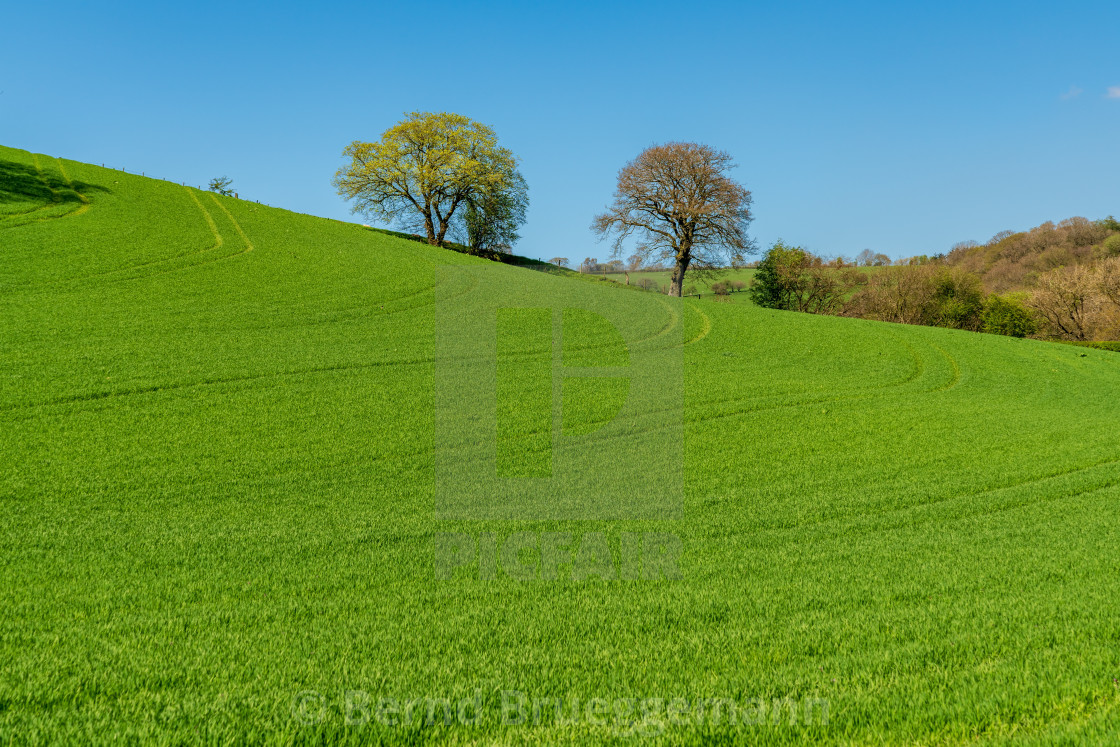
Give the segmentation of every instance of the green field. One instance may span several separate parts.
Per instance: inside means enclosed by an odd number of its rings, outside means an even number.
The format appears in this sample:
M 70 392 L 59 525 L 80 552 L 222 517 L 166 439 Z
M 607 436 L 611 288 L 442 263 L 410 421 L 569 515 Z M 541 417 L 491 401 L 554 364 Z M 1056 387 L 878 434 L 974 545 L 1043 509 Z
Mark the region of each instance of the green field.
M 717 271 L 708 275 L 698 275 L 686 276 L 685 288 L 694 287 L 696 292 L 703 296 L 710 294 L 712 283 L 742 281 L 748 288 L 755 273 L 754 269 L 729 269 Z M 630 273 L 630 281 L 633 285 L 643 279 L 648 279 L 657 284 L 663 291 L 668 288 L 671 281 L 671 271 L 643 271 Z M 731 293 L 727 300 L 743 303 L 749 303 L 745 294 Z M 624 276 L 619 274 L 610 274 L 606 276 L 621 282 L 625 282 Z
M 1120 358 L 1108 351 L 947 330 L 765 310 L 747 304 L 671 298 L 483 261 L 366 229 L 66 160 L 0 147 L 0 659 L 0 742 L 437 743 L 621 743 L 659 734 L 666 743 L 1047 744 L 1116 742 L 1120 728 L 1120 437 Z M 439 465 L 467 463 L 478 445 L 435 426 L 441 396 L 469 396 L 484 380 L 438 381 L 458 370 L 435 340 L 479 321 L 440 310 L 482 308 L 491 294 L 506 293 L 497 333 L 497 469 L 519 476 L 547 469 L 540 371 L 547 373 L 549 321 L 533 308 L 590 301 L 617 312 L 642 340 L 628 354 L 677 355 L 683 374 L 682 453 L 646 454 L 650 471 L 680 467 L 684 485 L 677 514 L 607 518 L 441 518 Z M 680 577 L 517 577 L 466 566 L 441 576 L 437 548 L 447 534 L 508 538 L 520 532 L 605 537 L 614 558 L 624 556 L 627 537 L 658 532 L 681 540 Z M 627 396 L 605 384 L 564 403 L 564 429 L 593 432 Z M 574 316 L 562 356 L 586 366 L 615 365 L 609 331 Z M 513 725 L 502 717 L 502 691 L 578 705 Z M 437 718 L 443 701 L 473 704 L 479 720 Z M 795 709 L 808 701 L 828 703 L 826 718 Z

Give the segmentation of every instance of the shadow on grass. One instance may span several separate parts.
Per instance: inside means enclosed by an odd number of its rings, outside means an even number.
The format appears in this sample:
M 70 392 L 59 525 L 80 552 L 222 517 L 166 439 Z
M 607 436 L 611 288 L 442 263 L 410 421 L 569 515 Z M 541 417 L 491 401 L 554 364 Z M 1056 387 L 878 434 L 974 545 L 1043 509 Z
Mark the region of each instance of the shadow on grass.
M 92 192 L 112 192 L 108 188 L 98 185 L 77 181 L 66 183 L 58 174 L 47 171 L 41 174 L 34 167 L 8 160 L 0 159 L 0 203 L 21 202 L 42 204 L 57 203 L 81 203 L 81 195 L 86 195 Z

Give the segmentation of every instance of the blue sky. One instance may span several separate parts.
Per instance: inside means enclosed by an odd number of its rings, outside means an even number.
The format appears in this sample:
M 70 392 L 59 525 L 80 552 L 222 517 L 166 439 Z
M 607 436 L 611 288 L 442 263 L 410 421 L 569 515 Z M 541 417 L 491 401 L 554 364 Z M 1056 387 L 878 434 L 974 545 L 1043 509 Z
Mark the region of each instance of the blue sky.
M 4 12 L 7 33 L 0 49 L 0 144 L 201 184 L 216 175 L 230 175 L 242 196 L 312 214 L 358 221 L 329 185 L 344 146 L 353 139 L 372 140 L 409 110 L 450 110 L 490 124 L 521 159 L 533 203 L 518 251 L 533 257 L 607 258 L 609 245 L 596 243 L 587 226 L 610 199 L 618 168 L 649 144 L 671 140 L 701 141 L 729 151 L 740 165 L 735 175 L 755 195 L 753 234 L 763 247 L 780 237 L 827 255 L 852 255 L 867 247 L 894 256 L 945 251 L 955 242 L 1074 216 L 1120 215 L 1120 2 L 776 3 L 362 3 L 321 6 L 287 4 L 163 3 L 10 3 Z

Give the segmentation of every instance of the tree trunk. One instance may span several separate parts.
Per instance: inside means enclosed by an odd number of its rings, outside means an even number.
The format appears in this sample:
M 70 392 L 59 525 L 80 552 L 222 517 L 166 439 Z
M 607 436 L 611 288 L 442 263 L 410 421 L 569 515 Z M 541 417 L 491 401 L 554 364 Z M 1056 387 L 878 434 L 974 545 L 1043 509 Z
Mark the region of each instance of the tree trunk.
M 434 222 L 432 218 L 430 208 L 424 215 L 426 232 L 428 243 L 433 246 L 439 246 L 440 243 L 436 236 Z
M 668 295 L 672 297 L 681 297 L 684 277 L 691 259 L 687 251 L 683 250 L 678 252 L 671 278 L 670 290 Z

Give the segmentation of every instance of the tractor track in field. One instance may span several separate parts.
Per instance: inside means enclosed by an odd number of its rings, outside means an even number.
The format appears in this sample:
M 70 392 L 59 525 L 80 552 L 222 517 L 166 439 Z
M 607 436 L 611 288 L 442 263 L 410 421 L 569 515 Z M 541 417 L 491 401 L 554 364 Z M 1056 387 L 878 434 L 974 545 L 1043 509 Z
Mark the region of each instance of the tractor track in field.
M 70 217 L 75 217 L 88 211 L 90 207 L 90 200 L 76 188 L 72 180 L 67 173 L 62 159 L 55 159 L 58 161 L 59 171 L 65 182 L 73 193 L 78 196 L 81 206 L 73 212 L 66 214 Z
M 914 346 L 894 332 L 886 333 L 898 340 L 909 352 L 914 362 L 911 372 L 902 380 L 871 387 L 856 388 L 840 395 L 828 395 L 799 399 L 795 401 L 775 402 L 756 407 L 747 407 L 700 417 L 687 419 L 687 422 L 698 423 L 788 408 L 804 407 L 824 404 L 847 403 L 904 393 L 893 391 L 919 380 L 926 374 L 928 367 L 920 353 Z M 956 361 L 944 350 L 937 348 L 950 364 L 953 372 L 947 385 L 915 393 L 922 394 L 946 391 L 956 386 L 960 381 L 961 373 Z M 759 401 L 762 397 L 744 396 L 704 402 L 699 407 L 725 406 Z M 769 399 L 786 395 L 769 395 Z
M 285 377 L 381 368 L 391 366 L 404 366 L 421 365 L 433 363 L 434 359 L 422 358 L 411 360 L 392 360 L 363 363 L 316 366 L 300 369 L 225 377 L 213 377 L 195 381 L 165 383 L 120 390 L 74 395 L 36 402 L 0 407 L 0 412 L 12 412 L 71 404 L 94 402 L 103 400 L 211 386 L 217 386 Z
M 892 391 L 918 380 L 926 374 L 928 367 L 920 352 L 911 343 L 892 331 L 886 333 L 903 344 L 913 358 L 914 366 L 903 380 L 869 388 L 856 389 L 845 395 L 817 397 L 790 402 L 778 402 L 759 407 L 750 407 L 712 415 L 688 416 L 686 410 L 682 410 L 682 425 L 703 424 L 716 420 L 751 415 L 789 408 L 807 407 L 824 404 L 847 403 L 899 395 L 909 396 L 914 393 Z M 960 370 L 955 361 L 946 351 L 937 348 L 951 365 L 953 373 L 948 384 L 937 388 L 923 390 L 916 394 L 929 394 L 950 389 L 960 381 Z M 698 407 L 709 408 L 714 404 L 722 405 L 758 401 L 756 397 L 737 397 L 714 402 L 704 402 Z M 662 426 L 628 431 L 624 434 L 602 437 L 606 441 L 661 430 Z M 643 411 L 641 417 L 670 414 L 676 410 L 667 409 Z M 525 438 L 542 435 L 539 433 L 529 433 Z
M 280 325 L 270 323 L 262 324 L 260 328 L 284 328 L 309 327 L 324 325 L 353 323 L 378 319 L 419 309 L 435 306 L 438 290 L 447 284 L 438 280 L 435 284 L 409 294 L 371 302 L 367 304 L 339 309 L 333 312 L 334 316 L 329 318 L 294 322 L 290 324 Z M 470 286 L 443 298 L 449 300 L 461 297 L 477 289 L 478 280 L 472 276 Z M 379 308 L 388 305 L 396 305 L 403 301 L 419 298 L 430 294 L 432 298 L 421 303 L 412 304 L 386 310 Z
M 839 403 L 847 403 L 899 394 L 895 390 L 921 378 L 928 370 L 923 358 L 915 347 L 895 333 L 889 332 L 908 349 L 915 362 L 911 372 L 902 380 L 868 388 L 855 389 L 843 394 L 804 398 L 793 401 L 772 402 L 759 406 L 760 397 L 737 397 L 699 404 L 701 408 L 750 402 L 754 405 L 714 414 L 690 417 L 682 413 L 684 423 L 701 424 L 716 420 L 753 415 L 775 410 Z M 217 377 L 201 381 L 161 384 L 116 391 L 69 396 L 0 408 L 0 412 L 9 412 L 23 409 L 53 406 L 183 389 L 281 377 L 375 368 L 396 365 L 416 365 L 433 363 L 436 359 L 432 358 L 375 362 L 358 364 L 318 366 L 294 370 L 229 377 Z M 339 323 L 377 318 L 432 305 L 436 302 L 434 296 L 431 301 L 377 314 L 368 314 L 310 322 L 310 325 Z M 949 362 L 954 372 L 949 384 L 926 392 L 947 391 L 960 381 L 960 370 L 954 359 L 943 349 L 931 345 Z M 664 336 L 678 325 L 679 316 L 674 314 L 662 329 L 638 343 Z M 386 304 L 435 293 L 438 284 L 414 293 L 386 300 Z M 453 296 L 457 298 L 476 291 L 479 280 L 471 274 L 472 284 Z M 204 211 L 214 234 L 216 246 L 204 251 L 213 251 L 222 237 L 211 217 Z M 711 329 L 711 321 L 702 311 L 694 309 L 708 321 L 704 337 Z M 352 311 L 370 307 L 353 307 Z M 665 415 L 674 411 L 666 408 Z M 699 335 L 690 342 L 702 339 Z M 687 341 L 680 346 L 691 344 Z
M 933 343 L 928 343 L 935 349 L 946 359 L 950 366 L 952 373 L 949 383 L 945 386 L 931 391 L 938 392 L 948 391 L 956 387 L 960 382 L 962 378 L 962 372 L 958 362 L 951 354 L 941 347 Z
M 246 254 L 253 250 L 253 246 L 246 235 L 232 215 L 218 201 L 212 193 L 210 197 L 214 202 L 229 218 L 234 228 L 243 242 L 244 248 L 239 251 L 214 257 L 207 256 L 207 258 L 197 262 L 188 262 L 181 266 L 158 269 L 132 276 L 111 279 L 110 282 L 126 282 L 153 278 L 159 275 L 186 271 Z M 191 253 L 185 253 L 175 257 L 120 269 L 113 272 L 130 272 L 142 267 L 148 268 L 185 258 L 199 257 L 213 253 L 225 245 L 225 240 L 212 216 L 191 188 L 184 187 L 202 214 L 215 240 L 215 244 L 207 249 Z
M 29 403 L 0 407 L 0 412 L 13 412 L 30 409 L 96 401 L 121 397 L 135 396 L 177 390 L 283 377 L 380 368 L 387 366 L 401 365 L 405 366 L 435 364 L 435 357 L 426 358 L 382 361 L 353 364 L 317 366 L 293 370 L 227 377 L 213 377 L 199 381 L 159 384 L 120 390 L 67 396 Z M 472 284 L 453 297 L 459 297 L 473 291 L 478 285 L 477 279 L 472 277 Z M 412 298 L 434 290 L 435 285 L 417 293 L 395 299 Z M 383 313 L 385 316 L 419 308 L 414 306 Z M 369 315 L 368 319 L 382 315 Z
M 226 243 L 213 217 L 190 187 L 183 187 L 201 213 L 215 242 L 205 249 L 182 252 L 174 256 L 150 261 L 93 274 L 74 277 L 62 282 L 78 282 L 100 280 L 106 280 L 111 283 L 126 282 L 153 278 L 159 275 L 184 271 L 248 253 L 254 249 L 250 240 L 232 214 L 211 193 L 210 197 L 225 214 L 243 242 L 244 248 L 240 251 L 215 257 L 210 257 L 199 262 L 187 261 L 180 266 L 160 268 L 161 265 L 208 255 L 221 249 Z M 158 268 L 151 272 L 143 272 L 150 268 Z M 124 275 L 121 277 L 111 277 L 116 275 Z
M 712 329 L 712 323 L 710 318 L 697 306 L 690 302 L 686 306 L 700 315 L 702 325 L 701 330 L 697 336 L 682 343 L 686 346 L 696 343 L 708 336 Z
M 959 522 L 1035 505 L 1094 493 L 1120 485 L 1120 478 L 1111 479 L 1103 484 L 1084 486 L 1071 486 L 1058 494 L 1043 495 L 1033 499 L 1020 500 L 996 506 L 989 506 L 949 516 L 939 516 L 934 512 L 955 502 L 963 502 L 1008 491 L 1014 491 L 1096 469 L 1120 464 L 1120 458 L 1109 457 L 1090 464 L 1061 470 L 1044 475 L 972 492 L 963 492 L 931 500 L 877 510 L 868 510 L 854 519 L 839 517 L 766 528 L 761 533 L 801 533 L 807 530 L 831 531 L 833 535 L 864 534 L 910 528 L 926 524 Z M 901 515 L 927 511 L 932 515 L 913 517 L 910 521 L 902 520 Z M 793 544 L 816 541 L 819 537 L 789 538 Z M 888 521 L 893 516 L 899 517 L 897 521 Z
M 212 216 L 190 188 L 185 186 L 187 193 L 200 211 L 214 239 L 214 243 L 204 249 L 198 250 L 189 250 L 172 256 L 95 273 L 73 276 L 55 281 L 22 283 L 19 287 L 56 287 L 69 285 L 79 287 L 87 283 L 105 280 L 110 283 L 123 282 L 154 277 L 161 274 L 185 270 L 219 260 L 238 256 L 252 250 L 253 245 L 231 213 L 215 199 L 215 203 L 223 210 L 246 245 L 242 251 L 201 262 L 187 263 L 182 266 L 130 275 L 127 274 L 194 257 L 206 255 L 218 250 L 226 243 Z M 83 208 L 89 209 L 88 201 L 84 201 Z M 126 275 L 123 277 L 112 277 L 118 275 Z

